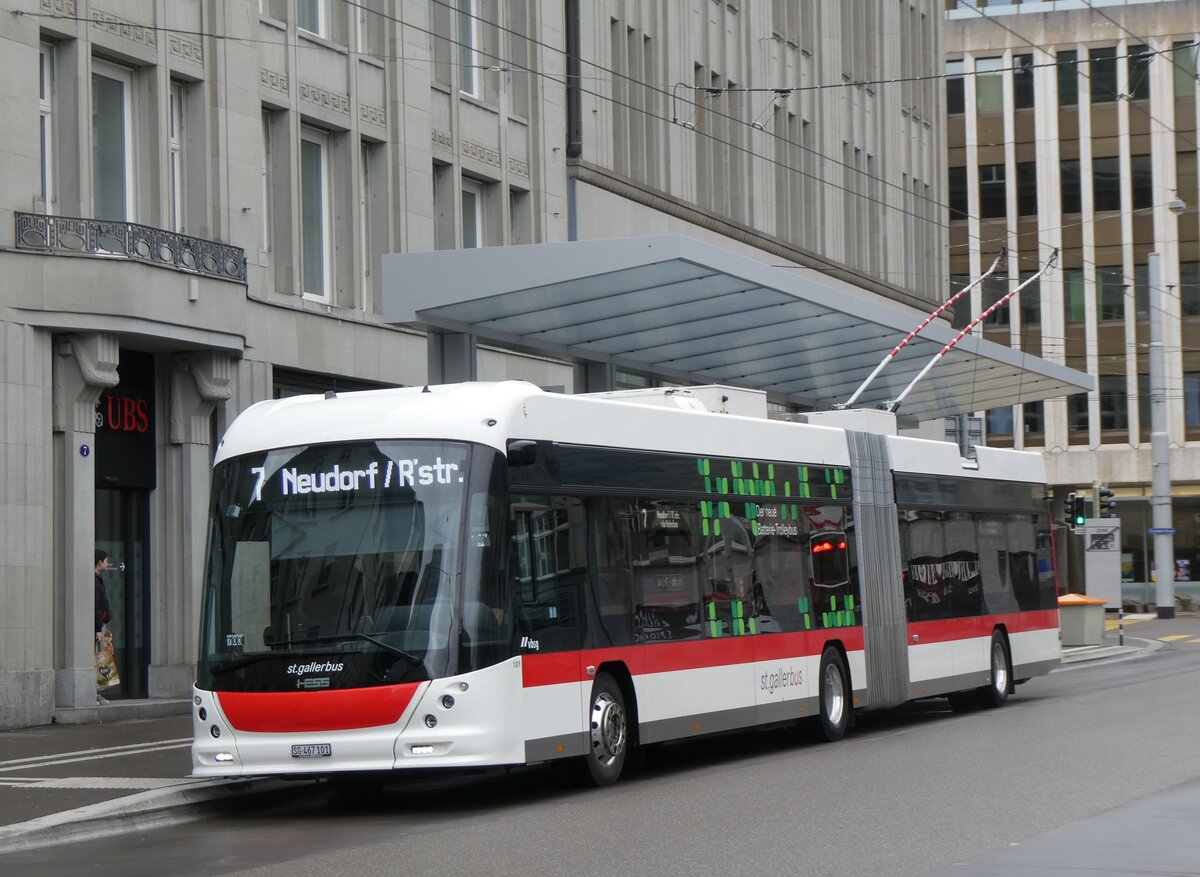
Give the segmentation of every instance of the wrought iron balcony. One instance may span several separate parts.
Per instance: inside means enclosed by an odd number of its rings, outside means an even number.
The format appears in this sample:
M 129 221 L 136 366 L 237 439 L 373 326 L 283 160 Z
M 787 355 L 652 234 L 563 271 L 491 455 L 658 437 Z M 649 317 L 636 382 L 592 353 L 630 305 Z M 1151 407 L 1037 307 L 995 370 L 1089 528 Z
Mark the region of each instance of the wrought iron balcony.
M 40 251 L 48 254 L 127 259 L 196 275 L 247 284 L 247 264 L 244 249 L 148 226 L 117 221 L 23 213 L 16 212 L 16 240 L 18 249 Z

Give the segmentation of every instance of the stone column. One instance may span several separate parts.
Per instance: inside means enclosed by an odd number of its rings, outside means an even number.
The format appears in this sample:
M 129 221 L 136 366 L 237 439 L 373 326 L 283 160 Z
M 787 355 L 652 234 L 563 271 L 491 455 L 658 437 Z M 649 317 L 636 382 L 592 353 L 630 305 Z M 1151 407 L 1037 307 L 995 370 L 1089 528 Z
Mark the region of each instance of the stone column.
M 212 455 L 211 416 L 216 406 L 230 399 L 236 366 L 233 356 L 219 351 L 204 351 L 174 356 L 170 373 L 167 432 L 163 480 L 175 488 L 162 497 L 164 532 L 159 547 L 160 560 L 154 565 L 161 573 L 155 576 L 152 598 L 154 609 L 148 691 L 151 697 L 177 697 L 189 695 L 194 675 L 207 524 Z
M 477 380 L 477 352 L 475 336 L 465 333 L 446 333 L 431 330 L 428 334 L 427 349 L 428 383 L 433 384 L 445 384 Z
M 54 520 L 55 562 L 55 698 L 58 709 L 94 706 L 96 701 L 94 650 L 94 605 L 95 495 L 94 446 L 96 422 L 95 405 L 104 389 L 118 385 L 119 341 L 115 334 L 98 334 L 64 336 L 56 341 L 53 363 L 53 419 L 55 474 Z

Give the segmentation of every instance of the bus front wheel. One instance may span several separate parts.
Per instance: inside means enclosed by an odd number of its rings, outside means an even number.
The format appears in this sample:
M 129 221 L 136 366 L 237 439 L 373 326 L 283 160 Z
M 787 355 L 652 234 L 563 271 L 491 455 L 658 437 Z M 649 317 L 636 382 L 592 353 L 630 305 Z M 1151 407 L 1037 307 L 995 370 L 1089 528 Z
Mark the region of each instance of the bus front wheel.
M 588 736 L 589 751 L 584 757 L 586 777 L 590 784 L 599 787 L 611 785 L 619 779 L 627 757 L 629 742 L 628 717 L 622 692 L 612 675 L 601 673 L 596 678 L 592 689 Z

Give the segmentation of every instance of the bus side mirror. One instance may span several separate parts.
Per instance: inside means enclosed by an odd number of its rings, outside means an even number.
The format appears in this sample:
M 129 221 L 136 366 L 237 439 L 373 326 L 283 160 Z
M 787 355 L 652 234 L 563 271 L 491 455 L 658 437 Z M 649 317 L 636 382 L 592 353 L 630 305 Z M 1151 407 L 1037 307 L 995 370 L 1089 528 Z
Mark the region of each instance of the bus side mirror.
M 506 448 L 507 462 L 509 467 L 529 466 L 536 462 L 537 454 L 537 441 L 514 439 L 508 441 Z

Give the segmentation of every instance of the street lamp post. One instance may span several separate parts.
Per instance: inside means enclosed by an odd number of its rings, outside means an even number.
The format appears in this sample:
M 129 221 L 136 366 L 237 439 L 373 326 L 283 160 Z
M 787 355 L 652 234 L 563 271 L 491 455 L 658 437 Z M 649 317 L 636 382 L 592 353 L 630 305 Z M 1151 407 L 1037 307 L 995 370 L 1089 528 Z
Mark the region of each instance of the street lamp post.
M 1156 572 L 1156 609 L 1159 619 L 1175 618 L 1174 574 L 1175 566 L 1173 551 L 1174 536 L 1169 463 L 1169 436 L 1167 430 L 1166 375 L 1164 340 L 1164 314 L 1165 296 L 1161 281 L 1160 256 L 1157 252 L 1148 255 L 1150 314 L 1150 368 L 1152 495 L 1151 500 L 1154 561 Z

